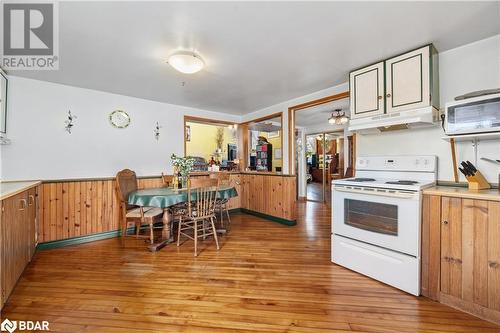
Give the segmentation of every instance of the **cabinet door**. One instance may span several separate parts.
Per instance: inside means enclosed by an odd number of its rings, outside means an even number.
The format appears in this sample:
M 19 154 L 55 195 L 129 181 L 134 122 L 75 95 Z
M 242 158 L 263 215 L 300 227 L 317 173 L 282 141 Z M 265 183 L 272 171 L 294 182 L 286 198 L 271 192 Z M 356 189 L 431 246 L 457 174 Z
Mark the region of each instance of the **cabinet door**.
M 462 200 L 459 198 L 442 197 L 442 204 L 441 245 L 441 292 L 450 295 L 457 297 L 461 297 L 462 293 Z
M 385 61 L 386 71 L 386 107 L 387 113 L 396 112 L 430 106 L 430 45 Z
M 474 307 L 478 306 L 500 312 L 500 202 L 442 197 L 442 206 L 441 249 L 441 293 L 453 296 L 462 300 Z M 500 316 L 499 312 L 494 316 Z
M 382 62 L 354 71 L 350 73 L 350 102 L 351 118 L 353 119 L 366 117 L 383 114 L 384 112 L 384 63 Z
M 2 275 L 1 279 L 3 296 L 2 294 L 3 303 L 7 300 L 21 274 L 29 260 L 28 234 L 29 235 L 27 192 L 23 192 L 3 201 L 2 230 L 2 256 L 1 260 L 2 270 Z

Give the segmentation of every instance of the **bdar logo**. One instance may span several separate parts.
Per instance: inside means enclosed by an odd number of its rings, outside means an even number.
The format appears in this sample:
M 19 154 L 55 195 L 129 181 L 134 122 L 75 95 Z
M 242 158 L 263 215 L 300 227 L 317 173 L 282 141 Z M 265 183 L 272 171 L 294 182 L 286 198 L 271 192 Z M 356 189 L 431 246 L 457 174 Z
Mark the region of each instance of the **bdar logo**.
M 10 321 L 9 319 L 5 319 L 0 325 L 0 330 L 3 331 L 7 331 L 11 333 L 12 333 L 16 330 L 17 326 L 17 322 L 15 321 Z

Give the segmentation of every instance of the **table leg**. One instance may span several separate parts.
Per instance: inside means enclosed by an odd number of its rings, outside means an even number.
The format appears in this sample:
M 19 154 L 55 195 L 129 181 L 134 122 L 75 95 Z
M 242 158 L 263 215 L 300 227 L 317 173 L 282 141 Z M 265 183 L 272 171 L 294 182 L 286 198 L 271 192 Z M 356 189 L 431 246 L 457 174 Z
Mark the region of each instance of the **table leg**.
M 148 247 L 151 252 L 154 252 L 159 250 L 168 244 L 173 242 L 173 238 L 171 224 L 171 219 L 170 214 L 168 209 L 164 209 L 163 217 L 163 221 L 162 236 L 159 242 L 149 245 Z

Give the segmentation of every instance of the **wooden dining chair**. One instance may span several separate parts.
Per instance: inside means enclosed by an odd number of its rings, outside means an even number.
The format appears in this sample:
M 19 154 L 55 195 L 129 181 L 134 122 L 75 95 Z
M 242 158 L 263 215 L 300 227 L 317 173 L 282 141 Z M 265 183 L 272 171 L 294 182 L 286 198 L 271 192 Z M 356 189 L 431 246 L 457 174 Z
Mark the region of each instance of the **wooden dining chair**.
M 207 237 L 213 235 L 216 245 L 217 250 L 220 250 L 214 221 L 215 219 L 215 204 L 219 186 L 217 179 L 203 178 L 192 178 L 188 184 L 188 208 L 188 213 L 184 216 L 180 216 L 178 225 L 177 246 L 180 246 L 180 240 L 182 235 L 194 241 L 194 257 L 198 256 L 198 239 Z M 191 235 L 188 231 L 193 233 Z
M 154 242 L 154 231 L 153 233 L 155 218 L 163 216 L 163 211 L 161 208 L 153 207 L 145 207 L 129 205 L 128 202 L 128 197 L 130 193 L 137 190 L 137 178 L 135 172 L 129 169 L 125 169 L 118 172 L 116 176 L 118 197 L 120 202 L 122 218 L 121 221 L 121 233 L 122 237 L 126 236 L 129 223 L 134 223 L 136 230 L 136 238 L 139 238 L 139 233 L 141 225 L 149 225 L 150 232 L 148 237 L 151 244 Z
M 230 228 L 231 221 L 229 213 L 228 205 L 229 199 L 219 199 L 219 197 L 216 201 L 216 210 L 220 215 L 220 223 L 222 228 L 229 230 Z M 220 172 L 218 173 L 211 173 L 209 178 L 218 179 L 219 185 L 230 186 L 231 184 L 230 173 L 224 172 Z M 224 217 L 224 211 L 227 217 L 227 225 L 225 226 L 224 220 L 223 215 Z

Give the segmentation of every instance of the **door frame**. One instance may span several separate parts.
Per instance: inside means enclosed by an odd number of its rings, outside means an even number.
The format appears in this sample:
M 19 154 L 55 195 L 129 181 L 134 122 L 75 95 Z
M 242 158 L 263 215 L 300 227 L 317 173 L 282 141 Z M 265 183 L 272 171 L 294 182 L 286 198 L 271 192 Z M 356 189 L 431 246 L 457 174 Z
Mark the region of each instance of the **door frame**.
M 345 91 L 337 94 L 325 97 L 307 102 L 289 107 L 288 110 L 288 170 L 290 175 L 296 175 L 295 164 L 296 155 L 295 138 L 295 111 L 304 109 L 342 99 L 349 98 L 349 91 Z

